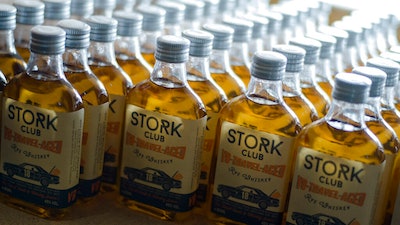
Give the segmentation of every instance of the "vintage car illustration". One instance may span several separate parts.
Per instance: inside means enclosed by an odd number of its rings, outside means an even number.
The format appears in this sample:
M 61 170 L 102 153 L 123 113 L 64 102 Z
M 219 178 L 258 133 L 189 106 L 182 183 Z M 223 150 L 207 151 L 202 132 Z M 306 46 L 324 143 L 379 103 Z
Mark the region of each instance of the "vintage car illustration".
M 39 181 L 42 186 L 46 187 L 50 184 L 58 184 L 59 182 L 59 177 L 51 174 L 52 171 L 48 172 L 41 167 L 39 166 L 27 163 L 23 163 L 18 165 L 9 163 L 4 163 L 3 168 L 9 177 L 17 176 L 25 178 L 36 181 Z
M 229 186 L 225 185 L 219 185 L 217 189 L 221 194 L 222 197 L 226 199 L 230 197 L 258 204 L 258 208 L 265 209 L 269 207 L 278 207 L 279 205 L 279 199 L 274 198 L 266 194 L 262 191 L 256 188 L 251 187 L 243 185 L 242 186 L 234 187 Z
M 296 220 L 296 225 L 346 225 L 345 223 L 338 219 L 338 218 L 327 215 L 320 213 L 312 215 L 305 214 L 297 212 L 293 212 L 292 214 L 292 218 L 295 222 Z
M 138 180 L 145 181 L 151 183 L 156 184 L 161 186 L 163 190 L 168 191 L 172 188 L 181 188 L 181 181 L 174 179 L 164 172 L 159 170 L 147 167 L 142 169 L 138 169 L 129 167 L 125 167 L 123 173 L 127 175 L 129 180 L 133 181 Z

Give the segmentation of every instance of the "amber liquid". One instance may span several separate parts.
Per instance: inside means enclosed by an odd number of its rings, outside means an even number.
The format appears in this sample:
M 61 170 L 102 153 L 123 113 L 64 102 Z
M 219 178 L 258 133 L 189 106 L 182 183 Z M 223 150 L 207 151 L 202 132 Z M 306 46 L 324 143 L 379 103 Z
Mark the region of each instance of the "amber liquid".
M 152 80 L 147 80 L 140 83 L 133 88 L 129 93 L 127 99 L 127 104 L 138 106 L 146 110 L 153 111 L 190 120 L 196 120 L 205 117 L 206 113 L 199 103 L 199 99 L 194 95 L 193 90 L 187 87 L 173 88 L 168 88 L 155 84 Z M 122 197 L 122 202 L 129 208 L 135 211 L 138 211 L 152 216 L 162 220 L 179 221 L 187 219 L 192 215 L 192 210 L 187 212 L 176 212 L 159 208 L 140 202 L 132 200 L 128 198 Z M 161 79 L 160 82 L 164 82 Z
M 154 67 L 156 59 L 155 58 L 154 53 L 142 53 L 144 52 L 141 53 L 146 62 L 152 67 Z
M 300 95 L 297 95 L 293 96 L 284 96 L 283 98 L 285 102 L 294 112 L 298 118 L 299 120 L 301 125 L 304 126 L 318 119 L 318 115 L 316 111 L 309 101 Z
M 136 58 L 130 58 L 124 59 L 117 56 L 117 61 L 120 66 L 129 76 L 134 84 L 137 84 L 142 81 L 146 79 L 150 78 L 150 73 L 152 69 L 148 66 L 145 66 L 141 61 Z
M 394 202 L 395 198 L 389 198 L 389 196 L 396 195 L 398 180 L 394 180 L 393 172 L 399 169 L 399 157 L 396 157 L 400 147 L 400 142 L 393 130 L 389 127 L 390 125 L 376 118 L 371 117 L 367 115 L 366 120 L 367 127 L 376 135 L 383 146 L 385 155 L 387 158 L 386 168 L 384 173 L 387 173 L 386 177 L 384 177 L 383 185 L 380 192 L 380 197 L 378 201 L 377 209 L 384 209 L 380 211 L 384 215 L 376 215 L 379 223 L 382 224 L 387 208 L 394 207 Z M 388 159 L 393 156 L 394 161 Z
M 244 65 L 231 65 L 231 67 L 234 73 L 238 75 L 238 77 L 242 80 L 245 85 L 247 88 L 250 81 L 251 75 L 249 68 L 248 68 Z
M 114 96 L 121 96 L 125 98 L 128 92 L 133 86 L 132 82 L 126 73 L 122 71 L 122 69 L 110 64 L 105 65 L 100 62 L 94 61 L 89 58 L 89 65 L 92 71 L 96 76 L 104 85 L 110 98 L 110 108 L 108 114 L 109 117 L 116 112 L 124 112 L 124 109 L 113 109 L 112 105 L 116 100 Z M 115 183 L 107 180 L 108 179 L 103 179 L 102 188 L 103 191 L 115 191 L 117 188 L 116 183 L 118 178 L 119 177 L 115 177 Z M 112 146 L 112 150 L 117 152 L 115 156 L 115 163 L 120 161 L 119 157 L 122 151 L 121 144 L 118 146 Z M 106 152 L 110 147 L 107 140 L 111 139 L 106 135 Z M 122 114 L 121 121 L 121 127 L 123 124 L 124 114 Z M 123 136 L 119 137 L 119 142 L 122 143 L 122 137 Z M 117 176 L 118 171 L 116 175 Z
M 327 81 L 323 81 L 325 82 L 318 82 L 318 84 L 321 88 L 327 95 L 331 100 L 332 98 L 332 94 L 333 86 Z
M 321 118 L 326 115 L 327 112 L 330 104 L 328 98 L 322 90 L 314 86 L 309 86 L 311 87 L 302 87 L 302 92 L 310 101 L 314 106 L 317 111 L 319 117 Z
M 19 102 L 58 112 L 71 112 L 80 110 L 83 106 L 77 97 L 72 86 L 63 79 L 55 78 L 57 79 L 40 80 L 33 78 L 35 77 L 44 76 L 39 73 L 32 73 L 28 76 L 25 72 L 13 79 L 12 79 L 4 90 L 4 97 L 13 99 Z M 71 207 L 59 209 L 53 208 L 49 208 L 38 205 L 4 194 L 0 194 L 3 202 L 8 205 L 43 218 L 56 219 L 63 217 L 69 211 Z
M 67 79 L 73 86 L 77 90 L 83 101 L 84 107 L 93 106 L 99 106 L 108 103 L 109 99 L 107 92 L 104 87 L 102 83 L 97 79 L 95 75 L 86 71 L 81 70 L 78 68 L 73 68 L 73 66 L 64 64 L 68 69 L 64 73 Z M 89 194 L 93 195 L 89 197 L 81 197 L 80 199 L 85 201 L 90 200 L 98 193 L 98 190 L 91 190 L 93 191 Z M 91 116 L 85 112 L 84 117 L 84 124 L 87 124 L 86 120 Z M 98 135 L 98 128 L 96 127 L 92 134 L 94 135 Z M 88 134 L 92 131 L 83 129 L 83 132 L 87 132 Z M 86 151 L 94 150 L 89 147 Z M 90 155 L 94 155 L 94 153 L 90 153 Z M 84 156 L 80 159 L 84 160 Z
M 22 58 L 25 62 L 28 62 L 30 57 L 30 51 L 28 47 L 21 47 L 15 46 L 18 53 Z
M 228 99 L 229 100 L 237 96 L 244 94 L 246 88 L 237 81 L 232 75 L 227 72 L 223 73 L 211 73 L 211 76 L 214 81 L 220 86 L 226 95 Z
M 16 75 L 25 71 L 27 66 L 25 62 L 19 55 L 15 54 L 0 54 L 0 69 L 6 77 L 8 81 L 10 80 Z
M 189 85 L 200 98 L 205 106 L 209 119 L 219 119 L 217 118 L 210 118 L 212 114 L 212 116 L 218 116 L 221 109 L 226 103 L 226 99 L 224 95 L 220 93 L 220 89 L 217 88 L 215 83 L 213 83 L 208 80 L 196 80 L 196 76 L 189 74 L 187 76 Z M 203 155 L 215 153 L 215 147 L 216 127 L 208 126 L 205 132 L 205 142 L 203 146 Z M 202 185 L 202 190 L 209 190 L 208 183 L 209 183 L 211 162 L 207 162 L 203 161 L 208 157 L 203 156 L 201 164 L 201 172 L 200 185 Z M 200 209 L 205 209 L 205 199 L 200 199 L 206 196 L 198 196 L 196 204 Z
M 296 137 L 302 129 L 300 125 L 293 114 L 292 110 L 290 110 L 286 104 L 282 104 L 266 105 L 257 103 L 249 99 L 245 96 L 240 96 L 231 101 L 222 109 L 220 121 L 218 124 L 217 133 L 217 146 L 220 138 L 220 133 L 222 121 L 225 121 L 256 130 L 260 132 L 264 132 L 277 135 L 284 137 Z M 210 192 L 208 198 L 208 218 L 219 224 L 233 224 L 238 225 L 243 223 L 232 220 L 214 213 L 211 210 L 211 201 L 213 193 L 212 192 L 214 184 L 214 178 L 211 178 Z M 288 190 L 279 190 L 280 193 L 288 193 Z M 216 160 L 218 152 L 215 152 L 214 160 Z M 216 162 L 213 163 L 215 167 Z M 214 168 L 215 171 L 218 168 Z

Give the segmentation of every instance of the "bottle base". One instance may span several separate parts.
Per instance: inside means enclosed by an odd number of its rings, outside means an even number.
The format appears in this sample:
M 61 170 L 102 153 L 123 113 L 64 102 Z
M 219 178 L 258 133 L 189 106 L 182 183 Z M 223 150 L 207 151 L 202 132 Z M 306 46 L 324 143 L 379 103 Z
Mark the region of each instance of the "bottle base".
M 129 199 L 122 197 L 120 197 L 120 202 L 124 205 L 130 209 L 134 211 L 140 212 L 158 219 L 168 221 L 183 221 L 188 219 L 193 215 L 192 211 L 186 212 L 177 212 L 165 210 L 152 206 L 145 204 Z
M 61 209 L 48 208 L 36 205 L 36 204 L 31 203 L 9 196 L 5 194 L 0 194 L 1 202 L 5 204 L 6 205 L 24 212 L 37 216 L 41 218 L 52 220 L 57 220 L 61 219 L 67 215 L 70 210 L 69 208 Z

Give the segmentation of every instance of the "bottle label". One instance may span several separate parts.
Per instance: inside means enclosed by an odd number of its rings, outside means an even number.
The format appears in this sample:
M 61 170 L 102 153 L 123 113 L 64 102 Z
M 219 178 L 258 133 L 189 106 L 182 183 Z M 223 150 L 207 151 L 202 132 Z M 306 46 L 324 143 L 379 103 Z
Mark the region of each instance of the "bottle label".
M 3 119 L 1 143 L 2 150 L 1 155 L 0 179 L 1 191 L 16 198 L 42 206 L 53 208 L 64 208 L 73 204 L 76 200 L 79 178 L 79 167 L 81 155 L 81 147 L 84 113 L 83 109 L 74 112 L 62 113 L 37 107 L 30 105 L 21 103 L 9 98 L 3 98 Z
M 308 148 L 303 147 L 298 150 L 287 216 L 287 224 L 291 225 L 303 223 L 304 224 L 328 224 L 328 221 L 336 221 L 335 224 L 348 224 L 350 225 L 361 224 L 365 225 L 372 224 L 380 183 L 381 175 L 385 166 L 385 162 L 378 165 L 371 165 L 356 161 L 337 157 L 313 150 Z
M 110 94 L 109 96 L 110 100 L 108 113 L 108 117 L 106 135 L 103 172 L 102 181 L 106 183 L 112 184 L 116 184 L 120 158 L 122 142 L 122 132 L 124 120 L 125 106 L 126 97 L 117 95 Z
M 87 197 L 95 195 L 100 189 L 100 179 L 102 174 L 104 158 L 105 140 L 106 127 L 109 104 L 108 102 L 100 105 L 85 105 L 85 117 L 83 130 L 82 147 L 82 152 L 80 174 L 79 195 Z
M 238 222 L 249 224 L 281 224 L 285 207 L 286 197 L 288 193 L 290 174 L 290 161 L 292 157 L 293 150 L 293 138 L 289 138 L 254 130 L 225 121 L 222 123 L 216 168 L 212 201 L 212 211 L 217 214 Z
M 204 135 L 204 141 L 202 151 L 200 173 L 199 187 L 196 194 L 198 202 L 205 202 L 207 194 L 209 181 L 211 170 L 211 165 L 215 147 L 215 140 L 216 134 L 217 124 L 219 117 L 218 113 L 211 112 L 207 112 L 207 122 L 206 129 Z
M 198 187 L 198 183 L 200 172 L 201 148 L 202 148 L 204 131 L 206 126 L 206 117 L 196 120 L 187 120 L 180 118 L 146 110 L 142 108 L 132 105 L 127 105 L 125 124 L 125 130 L 123 146 L 123 154 L 121 166 L 121 179 L 120 190 L 121 194 L 127 198 L 160 208 L 161 209 L 182 212 L 188 211 L 194 207 L 196 197 L 195 193 Z

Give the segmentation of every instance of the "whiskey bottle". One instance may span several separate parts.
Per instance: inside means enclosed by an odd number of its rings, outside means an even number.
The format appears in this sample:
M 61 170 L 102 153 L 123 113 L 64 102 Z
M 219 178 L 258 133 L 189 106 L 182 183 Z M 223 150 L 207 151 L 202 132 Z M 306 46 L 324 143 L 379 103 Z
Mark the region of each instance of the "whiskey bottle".
M 183 4 L 178 2 L 168 1 L 157 1 L 156 5 L 164 9 L 166 12 L 165 18 L 165 22 L 162 34 L 167 35 L 173 35 L 180 36 L 182 31 L 182 23 L 184 19 L 185 12 L 186 6 Z
M 333 75 L 331 72 L 332 57 L 334 52 L 334 48 L 336 43 L 336 39 L 332 36 L 325 34 L 317 32 L 313 32 L 306 35 L 309 38 L 315 39 L 321 43 L 321 47 L 319 57 L 316 64 L 316 79 L 317 83 L 331 99 L 331 94 L 333 87 L 333 81 L 332 79 Z
M 44 3 L 40 1 L 32 0 L 23 0 L 19 1 L 14 1 L 13 6 L 17 8 L 16 21 L 16 27 L 14 31 L 15 46 L 18 52 L 25 62 L 28 62 L 30 55 L 29 46 L 30 38 L 30 34 L 31 30 L 34 26 L 43 24 L 44 20 Z
M 109 96 L 109 107 L 108 112 L 104 159 L 104 163 L 102 181 L 102 189 L 105 191 L 112 191 L 116 189 L 117 179 L 119 170 L 120 156 L 122 149 L 122 145 L 124 120 L 126 97 L 127 93 L 133 86 L 131 79 L 122 69 L 117 63 L 115 55 L 114 42 L 116 38 L 117 30 L 117 20 L 105 16 L 97 15 L 92 15 L 85 22 L 91 27 L 90 34 L 90 44 L 88 50 L 88 63 L 91 70 L 102 83 L 105 87 Z
M 262 49 L 272 51 L 273 46 L 277 45 L 278 43 L 279 35 L 278 35 L 282 26 L 282 23 L 283 17 L 281 13 L 268 10 L 265 10 L 257 12 L 254 14 L 260 16 L 267 18 L 269 22 L 268 21 L 268 26 L 266 34 L 264 36 L 264 48 Z
M 229 100 L 235 97 L 245 93 L 246 87 L 241 79 L 235 74 L 231 68 L 229 58 L 229 51 L 232 45 L 233 35 L 234 30 L 230 27 L 222 24 L 206 24 L 202 26 L 204 30 L 209 32 L 214 35 L 213 46 L 212 52 L 210 56 L 210 71 L 212 79 L 221 87 Z
M 158 37 L 162 34 L 165 24 L 166 10 L 160 7 L 155 5 L 151 5 L 147 6 L 143 5 L 137 8 L 136 11 L 143 15 L 142 32 L 139 40 L 140 44 L 141 53 L 143 57 L 149 65 L 153 67 L 155 63 L 155 59 L 154 55 L 156 47 L 156 41 Z
M 231 67 L 235 74 L 237 74 L 246 86 L 247 86 L 250 80 L 250 61 L 248 51 L 249 44 L 252 33 L 252 29 L 254 25 L 252 22 L 234 17 L 232 18 L 227 18 L 223 20 L 223 24 L 227 25 L 233 28 L 234 30 L 232 46 L 229 52 L 229 58 Z
M 70 18 L 70 10 L 71 0 L 43 0 L 41 1 L 45 4 L 44 13 L 44 21 L 43 25 L 48 25 L 55 26 L 61 20 Z
M 205 210 L 206 197 L 209 190 L 210 177 L 212 177 L 211 164 L 215 150 L 216 129 L 220 111 L 227 101 L 227 97 L 223 91 L 215 82 L 211 77 L 209 69 L 209 58 L 212 49 L 213 35 L 208 32 L 196 29 L 183 30 L 182 36 L 190 41 L 189 59 L 186 64 L 187 78 L 189 85 L 202 101 L 205 107 L 207 114 L 207 124 L 204 136 L 204 143 L 202 147 L 202 153 L 200 175 L 199 186 L 196 197 L 196 204 L 200 209 L 201 212 Z
M 267 18 L 259 16 L 252 14 L 245 14 L 240 16 L 239 17 L 239 18 L 247 20 L 253 23 L 252 33 L 251 38 L 248 44 L 248 45 L 249 56 L 250 62 L 255 52 L 264 50 L 264 37 L 267 32 L 267 28 L 269 20 Z
M 63 57 L 64 73 L 67 79 L 78 92 L 82 99 L 85 112 L 84 115 L 84 120 L 82 144 L 82 151 L 80 167 L 80 175 L 78 196 L 84 200 L 89 200 L 98 194 L 100 190 L 104 158 L 106 133 L 109 103 L 109 96 L 103 84 L 93 73 L 89 67 L 87 56 L 87 51 L 90 41 L 90 27 L 86 23 L 73 19 L 66 19 L 58 22 L 57 25 L 63 29 L 66 33 L 65 51 Z
M 346 224 L 372 224 L 379 191 L 382 173 L 385 167 L 385 157 L 383 151 L 383 147 L 375 135 L 368 128 L 364 120 L 364 105 L 367 101 L 371 80 L 363 76 L 350 73 L 339 73 L 335 78 L 332 104 L 326 116 L 303 128 L 296 141 L 296 152 L 294 172 L 286 220 L 286 224 L 309 224 L 305 221 L 326 218 L 331 218 L 339 223 Z
M 301 125 L 304 126 L 318 119 L 318 113 L 313 105 L 302 92 L 300 84 L 300 74 L 304 67 L 304 58 L 306 53 L 304 49 L 297 46 L 291 45 L 276 45 L 273 47 L 273 51 L 283 54 L 287 58 L 287 62 L 286 66 L 285 73 L 282 80 L 282 92 L 283 98 L 285 102 L 294 112 L 298 118 Z
M 93 14 L 94 8 L 94 0 L 84 0 L 86 1 L 78 0 L 71 0 L 70 9 L 70 17 L 71 19 L 84 20 Z
M 204 0 L 204 6 L 203 15 L 201 19 L 200 17 L 200 26 L 202 26 L 205 24 L 211 23 L 215 23 L 217 22 L 216 20 L 219 12 L 218 11 L 219 4 L 220 0 Z
M 287 106 L 282 97 L 282 79 L 284 75 L 286 63 L 286 57 L 280 53 L 268 51 L 261 51 L 254 54 L 251 68 L 252 74 L 247 93 L 231 100 L 224 106 L 221 112 L 221 117 L 217 130 L 217 150 L 215 158 L 215 175 L 210 193 L 211 202 L 209 206 L 209 219 L 222 224 L 282 224 L 286 207 L 286 199 L 288 192 L 291 173 L 291 161 L 293 157 L 293 146 L 295 138 L 301 130 L 301 126 L 294 112 Z
M 201 152 L 203 144 L 203 137 L 206 126 L 207 114 L 204 106 L 200 99 L 188 85 L 186 77 L 186 63 L 188 59 L 190 41 L 185 38 L 171 35 L 165 35 L 157 38 L 157 48 L 155 53 L 156 63 L 150 79 L 136 85 L 129 93 L 127 99 L 122 163 L 120 173 L 120 193 L 124 204 L 132 210 L 142 212 L 162 220 L 180 221 L 189 218 L 192 214 L 196 201 L 196 192 L 198 188 L 200 173 Z
M 0 19 L 2 22 L 0 25 L 0 69 L 7 80 L 11 80 L 14 76 L 20 73 L 25 71 L 26 67 L 27 66 L 25 62 L 16 50 L 14 43 L 14 35 L 13 31 L 16 26 L 16 9 L 14 6 L 6 4 L 0 4 Z
M 114 42 L 114 46 L 116 58 L 117 62 L 120 66 L 129 76 L 134 84 L 136 84 L 150 77 L 150 72 L 152 71 L 152 67 L 147 63 L 143 57 L 140 52 L 140 47 L 139 38 L 141 31 L 143 16 L 137 13 L 133 12 L 118 11 L 114 11 L 113 16 L 118 22 L 117 33 L 117 37 Z
M 320 26 L 318 29 L 319 32 L 329 35 L 333 36 L 336 40 L 336 43 L 334 48 L 334 52 L 331 59 L 331 74 L 333 75 L 332 79 L 333 78 L 335 77 L 337 73 L 344 72 L 343 56 L 346 43 L 349 35 L 348 34 L 345 30 L 331 26 Z
M 399 184 L 398 179 L 395 179 L 394 175 L 399 169 L 399 163 L 398 152 L 400 148 L 400 142 L 395 132 L 392 128 L 383 118 L 381 114 L 381 104 L 380 106 L 381 99 L 384 89 L 386 77 L 386 73 L 379 69 L 371 67 L 356 67 L 352 72 L 367 77 L 372 81 L 368 99 L 365 105 L 365 121 L 367 126 L 377 137 L 383 146 L 385 155 L 386 163 L 385 169 L 382 178 L 382 185 L 380 188 L 380 192 L 374 219 L 374 224 L 383 224 L 387 208 L 393 207 L 395 198 L 391 198 L 396 196 L 397 188 L 398 184 Z M 390 212 L 387 216 L 391 216 Z
M 302 37 L 297 37 L 289 41 L 290 44 L 303 48 L 306 52 L 304 63 L 304 68 L 300 75 L 300 83 L 303 94 L 307 97 L 314 106 L 318 113 L 318 117 L 322 118 L 327 112 L 330 104 L 330 98 L 322 89 L 318 84 L 316 80 L 316 64 L 318 60 L 320 52 L 321 47 L 321 43 L 318 41 L 310 38 Z
M 181 0 L 177 1 L 185 5 L 184 19 L 182 24 L 182 28 L 183 30 L 190 29 L 199 29 L 201 24 L 201 18 L 203 15 L 204 7 L 205 5 L 203 1 L 191 0 Z
M 65 47 L 65 33 L 61 28 L 50 26 L 35 26 L 31 32 L 30 50 L 31 54 L 26 72 L 21 73 L 10 80 L 4 90 L 3 105 L 3 114 L 2 123 L 1 152 L 1 162 L 2 166 L 0 175 L 1 183 L 1 200 L 8 205 L 43 218 L 56 219 L 63 217 L 71 208 L 76 201 L 78 189 L 84 112 L 82 100 L 78 93 L 66 79 L 62 69 L 62 57 Z

